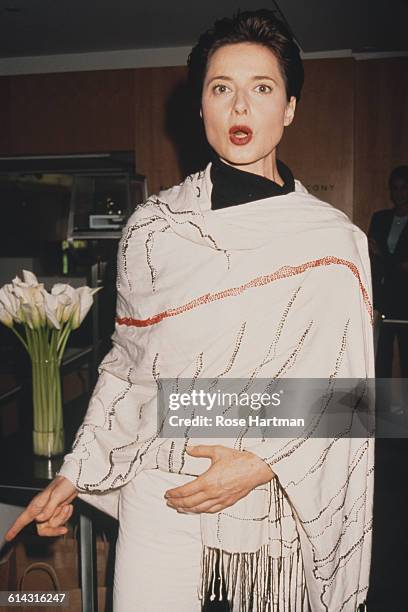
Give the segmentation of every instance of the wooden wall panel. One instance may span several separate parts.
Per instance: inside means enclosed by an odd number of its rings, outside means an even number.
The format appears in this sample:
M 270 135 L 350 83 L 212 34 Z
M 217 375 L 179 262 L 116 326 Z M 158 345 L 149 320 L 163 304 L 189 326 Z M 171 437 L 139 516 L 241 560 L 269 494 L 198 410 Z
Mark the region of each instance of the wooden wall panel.
M 377 210 L 391 206 L 388 193 L 388 177 L 391 170 L 397 165 L 408 164 L 408 58 L 391 58 L 356 62 L 355 135 L 355 221 L 362 229 L 367 230 L 372 213 Z
M 96 152 L 116 150 L 132 150 L 134 146 L 134 112 L 133 71 L 129 70 L 100 71 L 18 76 L 12 78 L 10 94 L 10 128 L 13 154 L 41 153 Z
M 179 183 L 182 179 L 184 174 L 180 163 L 177 144 L 177 129 L 171 130 L 177 117 L 172 116 L 174 107 L 177 103 L 178 92 L 182 93 L 186 75 L 186 67 L 168 67 L 166 68 L 148 68 L 135 70 L 135 142 L 137 171 L 147 176 L 149 193 L 156 193 L 161 189 Z M 184 128 L 182 120 L 179 125 L 179 136 Z
M 0 77 L 0 154 L 33 154 L 135 150 L 137 171 L 147 176 L 150 194 L 178 182 L 189 172 L 203 166 L 200 159 L 205 159 L 205 152 L 189 108 L 186 104 L 185 89 L 186 67 L 167 67 L 5 77 Z M 287 128 L 278 156 L 293 169 L 295 175 L 316 195 L 343 210 L 365 230 L 368 225 L 372 212 L 388 204 L 387 177 L 393 166 L 408 162 L 408 58 L 357 61 L 350 59 L 309 60 L 305 62 L 306 77 L 304 90 L 293 125 Z
M 296 177 L 315 195 L 339 208 L 351 217 L 353 213 L 353 81 L 354 61 L 350 59 L 305 60 L 305 83 L 300 102 L 292 125 L 286 128 L 283 140 L 279 148 L 279 158 L 290 166 Z

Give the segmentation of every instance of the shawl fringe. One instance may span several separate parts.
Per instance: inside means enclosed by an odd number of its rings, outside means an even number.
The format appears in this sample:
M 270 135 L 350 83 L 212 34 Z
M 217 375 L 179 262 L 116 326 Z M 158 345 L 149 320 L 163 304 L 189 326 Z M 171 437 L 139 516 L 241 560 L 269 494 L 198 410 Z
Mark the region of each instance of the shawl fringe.
M 202 576 L 199 595 L 204 611 L 206 603 L 216 600 L 221 601 L 228 601 L 231 611 L 236 600 L 236 593 L 239 589 L 239 612 L 311 612 L 304 575 L 300 543 L 296 550 L 286 557 L 271 558 L 269 554 L 267 545 L 262 546 L 258 551 L 250 553 L 229 553 L 223 550 L 204 546 L 202 554 Z M 285 589 L 285 584 L 291 587 Z
M 228 611 L 240 610 L 238 612 L 312 612 L 305 581 L 300 543 L 298 548 L 287 557 L 272 558 L 268 553 L 268 546 L 261 547 L 258 551 L 251 553 L 230 553 L 221 549 L 203 546 L 201 565 L 202 570 L 199 591 L 199 598 L 202 603 L 202 612 L 207 610 L 207 605 L 215 600 L 228 602 Z M 357 604 L 357 612 L 367 612 L 367 602 Z

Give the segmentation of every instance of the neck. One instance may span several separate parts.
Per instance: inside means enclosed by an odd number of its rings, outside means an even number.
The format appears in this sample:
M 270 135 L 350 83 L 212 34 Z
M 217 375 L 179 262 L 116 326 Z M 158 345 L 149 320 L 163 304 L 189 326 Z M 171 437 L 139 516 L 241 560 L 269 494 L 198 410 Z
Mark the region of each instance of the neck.
M 234 164 L 221 157 L 219 158 L 226 164 L 244 171 L 253 173 L 273 181 L 283 187 L 284 181 L 278 171 L 276 159 L 276 150 L 273 150 L 268 156 L 247 164 Z
M 217 209 L 272 197 L 286 195 L 296 190 L 293 176 L 289 168 L 279 160 L 276 160 L 277 171 L 274 173 L 281 178 L 282 184 L 269 179 L 262 174 L 258 174 L 250 170 L 249 165 L 230 164 L 224 161 L 214 150 L 212 154 L 213 161 L 211 167 L 211 179 L 213 187 L 211 195 L 212 209 Z

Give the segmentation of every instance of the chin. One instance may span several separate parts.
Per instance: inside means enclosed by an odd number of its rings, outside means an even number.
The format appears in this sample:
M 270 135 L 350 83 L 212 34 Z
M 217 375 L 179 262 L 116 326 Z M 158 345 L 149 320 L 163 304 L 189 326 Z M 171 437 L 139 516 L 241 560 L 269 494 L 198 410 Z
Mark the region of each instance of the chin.
M 230 164 L 235 165 L 248 165 L 256 163 L 260 159 L 256 155 L 252 154 L 248 151 L 230 151 L 218 154 L 220 157 Z

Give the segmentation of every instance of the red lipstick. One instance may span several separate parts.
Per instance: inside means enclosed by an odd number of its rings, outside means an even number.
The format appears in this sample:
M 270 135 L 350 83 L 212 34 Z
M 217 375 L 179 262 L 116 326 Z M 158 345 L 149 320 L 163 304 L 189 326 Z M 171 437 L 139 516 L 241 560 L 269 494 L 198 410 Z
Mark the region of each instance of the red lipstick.
M 252 138 L 252 130 L 248 126 L 242 125 L 235 125 L 230 128 L 229 133 L 230 140 L 233 144 L 240 145 L 244 145 L 250 142 Z

